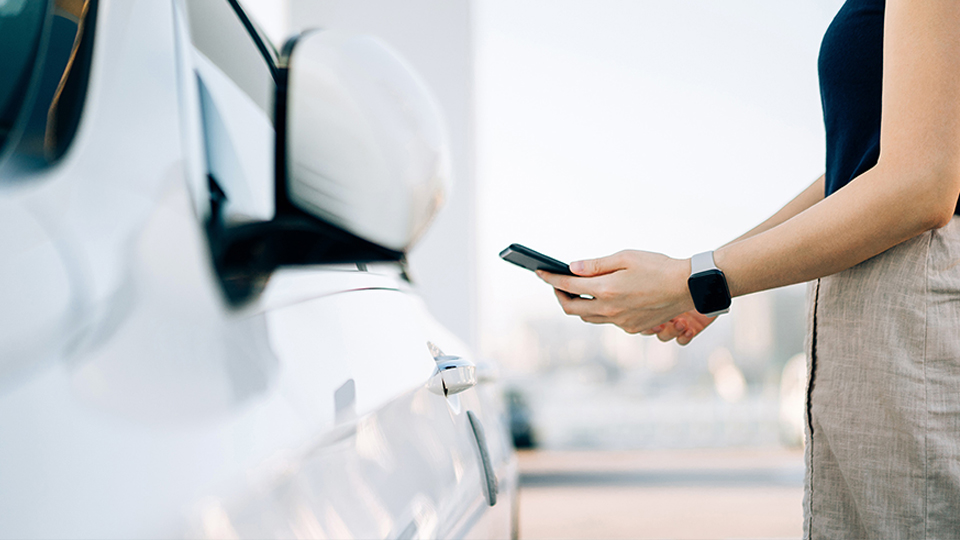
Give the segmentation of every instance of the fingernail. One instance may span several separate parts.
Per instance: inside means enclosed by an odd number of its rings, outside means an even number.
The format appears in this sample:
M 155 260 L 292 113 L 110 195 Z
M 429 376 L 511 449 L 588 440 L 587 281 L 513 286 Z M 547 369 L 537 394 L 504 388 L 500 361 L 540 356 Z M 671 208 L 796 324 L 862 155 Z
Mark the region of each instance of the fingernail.
M 684 336 L 688 338 L 689 339 L 693 337 L 693 331 L 691 330 L 689 330 L 684 333 Z
M 686 325 L 682 322 L 677 320 L 674 324 L 675 329 L 681 332 L 685 331 L 686 329 Z
M 570 268 L 572 272 L 578 274 L 584 271 L 584 265 L 582 261 L 576 261 L 570 264 Z

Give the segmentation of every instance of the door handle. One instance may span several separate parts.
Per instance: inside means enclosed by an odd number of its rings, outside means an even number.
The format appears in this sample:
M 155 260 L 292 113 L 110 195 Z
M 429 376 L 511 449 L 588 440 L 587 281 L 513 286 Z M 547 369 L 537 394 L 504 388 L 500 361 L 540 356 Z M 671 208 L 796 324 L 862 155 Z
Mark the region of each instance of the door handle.
M 493 506 L 497 503 L 498 488 L 499 490 L 498 481 L 491 460 L 483 426 L 476 414 L 472 411 L 467 411 L 467 416 L 475 438 L 479 452 L 480 463 L 484 477 L 483 491 L 489 506 Z
M 468 360 L 456 356 L 446 355 L 432 343 L 427 343 L 436 362 L 436 369 L 430 378 L 427 385 L 431 392 L 446 397 L 460 393 L 476 385 L 477 381 L 476 366 Z

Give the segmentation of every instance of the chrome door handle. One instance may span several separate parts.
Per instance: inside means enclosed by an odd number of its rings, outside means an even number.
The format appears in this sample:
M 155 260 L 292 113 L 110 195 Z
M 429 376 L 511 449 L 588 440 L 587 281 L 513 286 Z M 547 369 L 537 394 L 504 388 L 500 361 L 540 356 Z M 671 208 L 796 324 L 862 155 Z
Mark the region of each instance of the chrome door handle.
M 477 384 L 476 366 L 468 360 L 455 356 L 445 355 L 434 344 L 428 343 L 436 361 L 437 366 L 427 385 L 430 391 L 445 397 L 463 392 Z

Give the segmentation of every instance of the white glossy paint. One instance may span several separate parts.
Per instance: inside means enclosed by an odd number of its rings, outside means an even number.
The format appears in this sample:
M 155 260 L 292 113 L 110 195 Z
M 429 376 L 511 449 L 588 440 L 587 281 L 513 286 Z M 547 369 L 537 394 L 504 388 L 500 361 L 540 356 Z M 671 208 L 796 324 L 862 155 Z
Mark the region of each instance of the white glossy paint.
M 0 288 L 0 326 L 0 389 L 34 364 L 56 356 L 64 347 L 77 323 L 71 315 L 73 291 L 68 271 L 52 237 L 29 211 L 15 200 L 0 200 L 0 230 L 8 232 L 0 236 L 0 277 L 5 286 Z
M 436 365 L 425 343 L 430 340 L 451 354 L 469 356 L 462 345 L 434 320 L 394 265 L 372 265 L 369 273 L 345 265 L 281 270 L 258 300 L 241 310 L 229 308 L 221 295 L 203 222 L 205 214 L 200 141 L 195 65 L 182 5 L 154 0 L 101 0 L 90 86 L 79 133 L 65 159 L 42 174 L 20 180 L 20 189 L 0 192 L 0 442 L 0 538 L 285 537 L 504 537 L 508 531 L 516 474 L 496 387 L 482 384 L 458 395 L 459 408 L 425 388 Z M 483 477 L 465 410 L 482 418 L 501 487 L 501 504 L 485 507 L 481 486 Z M 223 123 L 238 149 L 269 139 L 269 123 Z M 219 108 L 245 118 L 256 105 L 209 93 Z M 255 163 L 241 158 L 236 182 L 263 182 Z M 253 199 L 267 192 L 255 184 L 247 191 Z
M 450 180 L 449 148 L 442 117 L 433 95 L 408 64 L 381 40 L 368 36 L 329 31 L 313 31 L 300 36 L 289 59 L 287 155 L 290 197 L 294 204 L 351 232 L 397 251 L 406 251 L 423 233 L 441 205 Z
M 472 346 L 477 346 L 477 318 L 478 257 L 496 258 L 496 252 L 479 253 L 476 245 L 478 187 L 476 183 L 475 102 L 475 3 L 471 0 L 323 0 L 278 0 L 289 7 L 289 27 L 296 31 L 313 28 L 374 35 L 396 49 L 413 67 L 435 94 L 449 128 L 453 186 L 447 194 L 445 205 L 433 224 L 409 255 L 409 272 L 430 310 L 445 326 Z M 257 0 L 260 4 L 273 3 L 277 0 Z

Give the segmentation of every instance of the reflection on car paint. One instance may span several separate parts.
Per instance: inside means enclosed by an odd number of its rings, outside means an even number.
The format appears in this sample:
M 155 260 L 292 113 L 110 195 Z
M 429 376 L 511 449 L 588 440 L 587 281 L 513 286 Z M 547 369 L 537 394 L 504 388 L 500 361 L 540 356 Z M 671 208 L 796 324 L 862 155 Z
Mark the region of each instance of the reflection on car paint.
M 473 446 L 473 432 L 466 414 L 454 415 L 439 397 L 423 388 L 397 399 L 375 412 L 336 430 L 337 436 L 324 436 L 297 457 L 287 459 L 275 478 L 242 499 L 221 501 L 223 512 L 215 519 L 203 515 L 202 522 L 211 521 L 216 527 L 201 525 L 208 536 L 222 530 L 225 519 L 238 537 L 285 536 L 308 530 L 321 537 L 400 537 L 415 531 L 411 537 L 447 537 L 455 533 L 456 516 L 466 515 L 480 504 L 486 506 L 484 491 L 486 481 L 479 460 L 468 454 Z M 283 519 L 272 518 L 276 513 L 282 513 Z
M 56 166 L 17 177 L 21 188 L 0 193 L 0 282 L 0 378 L 0 536 L 21 537 L 371 537 L 504 537 L 509 533 L 510 499 L 487 507 L 475 437 L 465 411 L 473 411 L 486 430 L 492 466 L 502 493 L 515 493 L 516 463 L 504 435 L 496 386 L 480 384 L 448 399 L 430 392 L 425 385 L 437 365 L 424 344 L 429 340 L 467 358 L 465 347 L 433 319 L 396 265 L 372 265 L 367 273 L 326 266 L 284 270 L 272 275 L 262 295 L 239 310 L 224 301 L 212 263 L 210 240 L 204 229 L 207 184 L 198 182 L 203 169 L 198 99 L 191 41 L 183 22 L 183 2 L 101 0 L 82 129 Z M 272 138 L 269 122 L 225 124 L 230 136 L 249 142 Z M 241 160 L 239 181 L 258 182 L 262 167 Z

